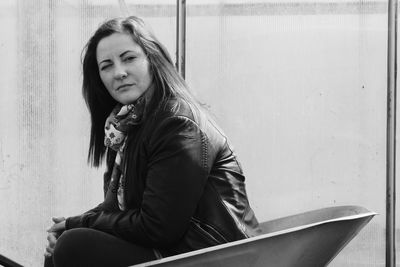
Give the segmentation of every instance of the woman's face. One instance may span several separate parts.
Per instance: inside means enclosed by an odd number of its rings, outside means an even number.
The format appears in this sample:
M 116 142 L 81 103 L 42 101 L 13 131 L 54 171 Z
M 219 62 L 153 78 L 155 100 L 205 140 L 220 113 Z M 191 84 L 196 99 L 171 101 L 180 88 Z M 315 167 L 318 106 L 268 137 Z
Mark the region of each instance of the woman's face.
M 100 77 L 103 83 L 110 94 L 115 100 L 124 105 L 132 103 L 140 97 L 152 84 L 152 76 L 148 59 L 143 50 L 132 38 L 130 35 L 123 33 L 115 33 L 100 40 L 97 47 L 96 54 Z

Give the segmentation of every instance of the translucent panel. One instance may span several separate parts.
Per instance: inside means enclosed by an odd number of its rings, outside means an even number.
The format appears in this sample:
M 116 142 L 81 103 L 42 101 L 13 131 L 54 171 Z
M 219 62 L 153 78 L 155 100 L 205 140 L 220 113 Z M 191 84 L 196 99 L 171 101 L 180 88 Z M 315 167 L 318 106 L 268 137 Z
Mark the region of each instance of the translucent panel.
M 324 207 L 342 205 L 360 205 L 379 213 L 339 255 L 330 266 L 384 266 L 385 210 L 386 80 L 387 1 L 309 0 L 280 1 L 276 0 L 190 0 L 187 12 L 187 80 L 202 100 L 210 105 L 215 116 L 235 147 L 247 175 L 247 190 L 260 222 Z M 102 169 L 92 170 L 86 164 L 90 122 L 88 114 L 81 96 L 81 72 L 80 59 L 82 48 L 99 23 L 108 18 L 132 14 L 142 17 L 151 24 L 156 34 L 174 56 L 176 0 L 88 0 L 24 1 L 2 0 L 0 4 L 0 74 L 0 175 L 0 252 L 26 266 L 41 266 L 46 242 L 45 230 L 52 216 L 70 216 L 89 209 L 102 200 Z
M 260 221 L 264 221 L 314 209 L 340 205 L 359 205 L 379 213 L 339 255 L 330 266 L 384 266 L 385 250 L 385 175 L 387 8 L 387 1 L 306 1 L 253 1 L 213 1 L 211 5 L 188 5 L 187 38 L 187 79 L 202 100 L 210 105 L 213 112 L 233 144 L 247 176 L 247 187 L 251 203 Z
M 102 199 L 103 180 L 102 176 L 103 168 L 98 170 L 89 168 L 86 163 L 90 126 L 89 115 L 81 95 L 81 52 L 87 40 L 101 22 L 110 17 L 134 14 L 144 18 L 152 27 L 161 40 L 173 54 L 175 50 L 175 1 L 163 1 L 163 5 L 137 5 L 135 1 L 125 1 L 126 5 L 120 6 L 118 1 L 91 1 L 70 0 L 66 1 L 9 1 L 0 3 L 0 56 L 2 60 L 0 67 L 0 122 L 4 126 L 0 128 L 0 209 L 2 213 L 0 217 L 0 252 L 26 266 L 42 266 L 46 242 L 46 229 L 51 223 L 51 216 L 72 216 L 83 212 L 97 205 Z

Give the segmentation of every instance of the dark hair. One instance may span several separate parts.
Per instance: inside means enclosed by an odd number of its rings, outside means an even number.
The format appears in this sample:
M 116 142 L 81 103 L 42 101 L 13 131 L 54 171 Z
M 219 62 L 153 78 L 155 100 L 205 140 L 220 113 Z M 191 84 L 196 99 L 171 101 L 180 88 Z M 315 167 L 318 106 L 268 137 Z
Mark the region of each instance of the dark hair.
M 98 167 L 101 163 L 106 151 L 104 144 L 104 126 L 106 119 L 117 103 L 111 96 L 106 89 L 100 78 L 97 62 L 96 51 L 98 43 L 104 38 L 116 33 L 125 33 L 130 35 L 137 44 L 141 46 L 148 59 L 155 87 L 151 102 L 155 105 L 155 112 L 163 106 L 171 98 L 182 98 L 189 104 L 196 119 L 199 119 L 201 115 L 201 106 L 192 94 L 184 80 L 176 70 L 167 49 L 162 45 L 154 35 L 148 26 L 138 17 L 131 16 L 126 18 L 117 18 L 109 20 L 100 25 L 83 50 L 83 81 L 82 92 L 91 116 L 91 129 L 90 142 L 88 156 L 88 161 L 93 166 Z

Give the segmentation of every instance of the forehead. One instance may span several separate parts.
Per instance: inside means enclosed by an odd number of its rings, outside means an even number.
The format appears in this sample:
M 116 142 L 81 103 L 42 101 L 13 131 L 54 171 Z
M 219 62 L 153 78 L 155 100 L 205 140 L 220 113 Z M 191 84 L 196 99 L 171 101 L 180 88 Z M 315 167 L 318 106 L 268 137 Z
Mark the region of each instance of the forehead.
M 107 58 L 117 56 L 127 51 L 142 52 L 141 48 L 132 38 L 129 34 L 121 33 L 113 33 L 113 34 L 102 39 L 99 42 L 96 49 L 97 60 L 98 62 Z

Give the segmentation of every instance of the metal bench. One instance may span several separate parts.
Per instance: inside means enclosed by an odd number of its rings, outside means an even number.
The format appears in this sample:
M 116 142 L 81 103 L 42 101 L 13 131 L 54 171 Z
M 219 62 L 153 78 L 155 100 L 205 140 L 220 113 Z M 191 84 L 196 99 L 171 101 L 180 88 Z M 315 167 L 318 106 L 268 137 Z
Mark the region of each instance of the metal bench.
M 258 236 L 212 247 L 161 259 L 136 265 L 133 267 L 156 266 L 164 267 L 171 266 L 178 267 L 182 266 L 189 267 L 198 267 L 202 266 L 213 267 L 260 267 L 271 266 L 275 267 L 286 266 L 326 266 L 359 232 L 376 214 L 358 206 L 341 206 L 321 209 L 260 223 L 263 233 Z

